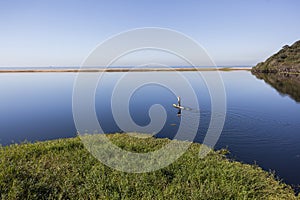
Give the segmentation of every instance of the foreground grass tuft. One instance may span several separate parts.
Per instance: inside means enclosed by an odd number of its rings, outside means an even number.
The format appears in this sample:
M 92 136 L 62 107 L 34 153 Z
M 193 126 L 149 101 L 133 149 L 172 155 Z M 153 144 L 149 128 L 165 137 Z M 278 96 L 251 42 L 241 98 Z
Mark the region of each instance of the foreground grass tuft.
M 12 145 L 8 147 L 0 147 L 0 195 L 2 199 L 296 199 L 291 187 L 275 180 L 273 175 L 264 171 L 258 167 L 228 160 L 221 151 L 211 153 L 202 160 L 198 156 L 200 144 L 192 144 L 187 152 L 174 163 L 163 169 L 153 172 L 138 174 L 119 172 L 104 165 L 92 156 L 84 147 L 79 138 L 70 138 L 36 143 L 32 144 Z M 131 137 L 126 134 L 112 134 L 107 136 L 116 144 L 124 149 L 134 152 L 144 152 L 156 150 L 170 141 L 166 139 L 142 138 Z

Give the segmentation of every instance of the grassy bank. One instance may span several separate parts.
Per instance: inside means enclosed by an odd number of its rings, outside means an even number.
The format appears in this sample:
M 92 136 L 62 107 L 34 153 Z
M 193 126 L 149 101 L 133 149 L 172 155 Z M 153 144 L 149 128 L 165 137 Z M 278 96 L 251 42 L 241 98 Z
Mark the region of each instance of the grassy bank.
M 2 199 L 130 199 L 229 199 L 295 199 L 292 188 L 275 180 L 272 174 L 267 173 L 258 167 L 227 160 L 221 151 L 211 153 L 202 160 L 198 156 L 200 144 L 192 144 L 188 151 L 177 161 L 165 168 L 154 172 L 139 174 L 126 173 L 114 170 L 102 164 L 88 153 L 82 144 L 79 138 L 72 138 L 29 144 L 15 145 L 0 148 L 0 194 Z M 108 136 L 117 145 L 129 151 L 140 152 L 152 151 L 169 142 L 169 139 L 134 138 L 124 134 L 112 134 Z

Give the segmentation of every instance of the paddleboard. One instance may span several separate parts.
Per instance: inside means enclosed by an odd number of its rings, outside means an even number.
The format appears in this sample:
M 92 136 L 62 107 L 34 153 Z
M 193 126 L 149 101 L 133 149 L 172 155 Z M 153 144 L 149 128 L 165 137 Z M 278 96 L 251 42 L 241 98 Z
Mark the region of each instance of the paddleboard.
M 184 107 L 176 105 L 177 104 L 173 104 L 173 107 L 180 109 L 184 109 Z

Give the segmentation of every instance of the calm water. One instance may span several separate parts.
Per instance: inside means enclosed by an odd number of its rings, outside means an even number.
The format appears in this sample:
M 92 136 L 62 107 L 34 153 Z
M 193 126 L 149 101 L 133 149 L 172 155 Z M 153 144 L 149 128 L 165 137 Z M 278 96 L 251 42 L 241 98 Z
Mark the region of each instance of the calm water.
M 227 94 L 227 114 L 224 128 L 216 148 L 228 148 L 231 152 L 231 156 L 240 161 L 247 163 L 255 163 L 267 170 L 274 170 L 279 177 L 289 184 L 300 184 L 300 104 L 288 96 L 280 94 L 273 88 L 262 80 L 258 79 L 249 72 L 245 71 L 232 71 L 230 72 L 221 72 Z M 76 135 L 76 129 L 73 121 L 72 108 L 72 95 L 73 85 L 76 75 L 75 73 L 2 73 L 0 77 L 0 144 L 5 145 L 15 142 L 45 140 L 66 137 L 72 137 Z M 151 84 L 139 88 L 132 96 L 129 103 L 129 109 L 133 120 L 140 126 L 144 126 L 151 122 L 147 112 L 152 104 L 160 104 L 166 109 L 167 121 L 162 129 L 156 136 L 161 137 L 168 137 L 172 138 L 177 130 L 181 119 L 177 115 L 177 110 L 173 108 L 171 104 L 176 103 L 176 96 L 169 90 L 159 85 Z M 111 103 L 112 88 L 124 73 L 106 73 L 100 83 L 95 96 L 98 121 L 105 132 L 122 132 L 114 120 L 110 107 Z M 183 74 L 191 84 L 199 100 L 200 110 L 200 126 L 194 141 L 201 142 L 207 130 L 210 118 L 210 97 L 203 80 L 194 72 L 184 72 Z M 162 72 L 166 78 L 172 78 L 172 72 Z M 181 111 L 183 115 L 192 111 Z M 183 106 L 186 97 L 182 97 Z M 134 73 L 138 77 L 141 73 Z

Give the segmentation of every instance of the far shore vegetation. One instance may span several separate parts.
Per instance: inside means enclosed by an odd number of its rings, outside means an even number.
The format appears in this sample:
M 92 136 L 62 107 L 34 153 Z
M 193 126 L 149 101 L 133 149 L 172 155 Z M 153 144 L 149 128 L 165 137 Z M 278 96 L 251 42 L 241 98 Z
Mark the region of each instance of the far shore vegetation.
M 24 68 L 10 69 L 5 68 L 3 69 L 0 68 L 0 73 L 45 73 L 49 72 L 53 73 L 53 72 L 57 73 L 62 72 L 163 72 L 182 71 L 226 71 L 245 70 L 249 71 L 252 69 L 249 67 L 217 67 L 174 67 L 170 68 L 164 67 L 150 67 L 144 68 L 132 67 L 108 68 L 66 68 L 62 68 L 56 67 L 58 68 L 44 68 L 28 69 Z
M 231 160 L 226 157 L 227 150 L 211 151 L 203 160 L 198 156 L 200 144 L 193 143 L 185 154 L 169 166 L 156 171 L 145 173 L 126 173 L 109 168 L 96 159 L 86 150 L 79 137 L 63 139 L 41 142 L 20 144 L 0 147 L 0 199 L 297 199 L 291 187 L 277 180 L 272 173 L 266 172 L 257 166 L 245 164 Z M 171 141 L 168 139 L 161 139 L 150 137 L 132 137 L 127 134 L 108 134 L 109 139 L 115 144 L 128 151 L 137 152 L 146 152 L 155 150 Z

